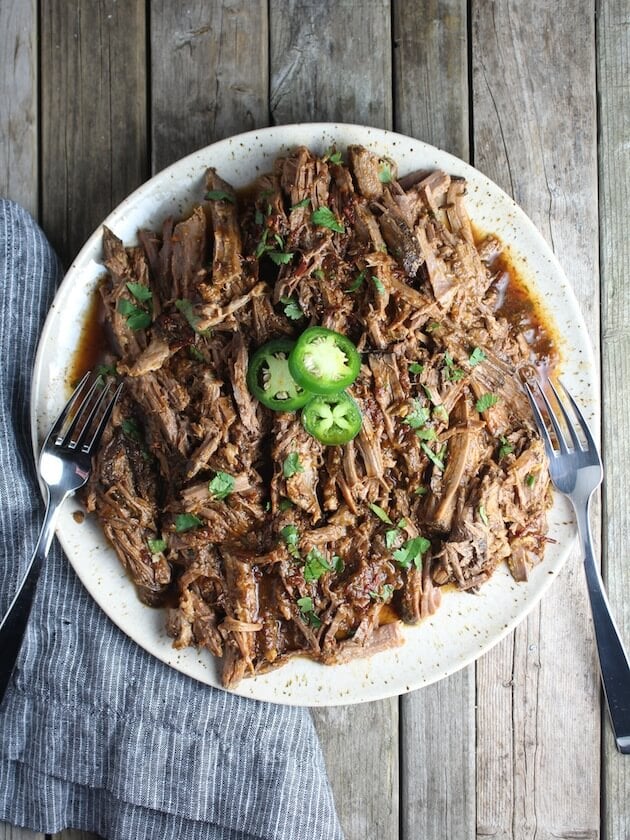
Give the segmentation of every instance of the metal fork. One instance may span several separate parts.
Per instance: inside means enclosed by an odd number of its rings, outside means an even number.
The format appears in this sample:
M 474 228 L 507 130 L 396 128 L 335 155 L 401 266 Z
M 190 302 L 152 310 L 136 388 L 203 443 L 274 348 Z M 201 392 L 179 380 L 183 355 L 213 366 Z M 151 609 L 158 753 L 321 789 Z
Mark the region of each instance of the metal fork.
M 91 376 L 89 371 L 81 381 L 57 418 L 43 444 L 38 461 L 38 471 L 47 490 L 46 512 L 38 541 L 21 583 L 0 625 L 0 703 L 4 695 L 19 652 L 30 612 L 36 585 L 44 560 L 48 554 L 54 533 L 54 527 L 60 507 L 67 498 L 87 483 L 91 470 L 92 456 L 98 448 L 102 435 L 122 387 L 122 382 L 113 394 L 110 384 L 105 385 L 100 376 L 88 387 Z
M 630 754 L 630 664 L 612 615 L 602 581 L 594 557 L 589 517 L 590 499 L 603 480 L 603 467 L 597 448 L 587 424 L 574 399 L 561 382 L 561 386 L 574 414 L 574 420 L 552 382 L 548 383 L 561 414 L 562 422 L 555 412 L 540 382 L 533 379 L 526 387 L 539 431 L 543 440 L 549 461 L 550 477 L 555 488 L 571 500 L 575 513 L 584 556 L 584 565 L 596 639 L 601 677 L 617 748 L 621 753 Z M 535 398 L 534 381 L 548 416 L 556 441 L 555 446 L 549 428 Z M 580 439 L 575 421 L 583 434 L 584 444 Z M 565 429 L 570 439 L 568 444 Z

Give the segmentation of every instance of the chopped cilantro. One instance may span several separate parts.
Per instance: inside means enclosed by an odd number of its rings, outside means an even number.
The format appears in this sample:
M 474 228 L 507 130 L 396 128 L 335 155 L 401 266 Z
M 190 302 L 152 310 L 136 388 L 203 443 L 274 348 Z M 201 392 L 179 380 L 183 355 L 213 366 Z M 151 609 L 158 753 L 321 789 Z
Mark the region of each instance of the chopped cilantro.
M 449 352 L 445 352 L 444 357 L 444 361 L 447 368 L 447 373 L 448 379 L 455 382 L 462 379 L 467 375 L 464 371 L 456 367 L 453 359 Z
M 419 429 L 425 426 L 430 417 L 429 410 L 423 406 L 417 398 L 413 398 L 411 410 L 403 420 L 404 423 L 414 429 Z
M 325 161 L 327 160 L 334 164 L 338 165 L 342 164 L 343 160 L 341 152 L 337 151 L 333 151 L 333 148 L 328 148 L 325 153 L 323 159 Z
M 323 206 L 312 212 L 311 219 L 314 225 L 328 228 L 336 232 L 345 233 L 345 227 L 328 207 Z
M 286 498 L 281 498 L 278 504 L 279 510 L 283 512 L 292 508 L 293 507 L 293 503 L 290 499 Z
M 283 463 L 283 474 L 285 478 L 289 478 L 298 473 L 304 472 L 304 468 L 301 464 L 299 454 L 296 452 L 291 452 L 286 458 Z
M 525 481 L 527 485 L 527 486 L 532 487 L 536 482 L 536 476 L 530 473 L 526 477 Z
M 498 403 L 500 398 L 496 395 L 490 393 L 486 393 L 481 396 L 476 402 L 475 407 L 478 412 L 482 413 L 486 411 L 497 403 Z
M 346 291 L 351 293 L 357 291 L 361 287 L 364 282 L 365 278 L 365 270 L 362 270 L 347 288 Z
M 486 355 L 482 349 L 478 347 L 474 347 L 468 359 L 468 363 L 474 367 L 486 359 Z
M 236 200 L 235 196 L 223 190 L 209 190 L 205 196 L 206 200 L 219 201 L 228 201 L 234 204 Z
M 121 313 L 125 318 L 128 327 L 134 331 L 148 328 L 151 323 L 151 315 L 146 308 L 135 304 L 131 301 L 124 298 L 119 298 L 117 306 L 117 311 Z
M 203 521 L 194 514 L 185 513 L 175 515 L 175 532 L 180 533 L 197 528 L 203 525 Z
M 377 517 L 382 521 L 388 524 L 393 525 L 393 523 L 386 511 L 378 505 L 374 503 L 370 503 L 368 506 Z
M 210 494 L 217 500 L 223 500 L 234 491 L 235 480 L 231 475 L 221 471 L 217 471 L 213 479 L 209 482 L 208 489 Z
M 206 360 L 203 354 L 194 346 L 190 345 L 188 348 L 189 356 L 193 359 L 200 362 L 205 362 Z
M 514 451 L 514 446 L 503 436 L 500 437 L 501 446 L 499 450 L 499 458 L 502 459 Z
M 415 495 L 419 496 L 423 496 L 427 494 L 429 489 L 425 486 L 421 485 L 418 487 L 413 491 Z
M 142 284 L 133 282 L 127 282 L 126 284 L 127 288 L 134 298 L 140 302 L 145 302 L 152 301 L 152 292 L 150 288 Z
M 437 454 L 424 442 L 421 443 L 421 448 L 436 467 L 442 471 L 444 471 L 445 467 L 444 463 L 439 454 Z
M 298 547 L 299 537 L 299 533 L 297 527 L 293 524 L 288 524 L 281 529 L 280 533 L 285 543 L 290 554 L 295 558 L 299 558 L 300 555 Z
M 433 418 L 446 424 L 448 424 L 449 419 L 449 415 L 446 409 L 443 404 L 439 404 L 433 408 Z
M 297 321 L 304 317 L 304 313 L 300 306 L 298 301 L 294 298 L 289 296 L 284 296 L 280 298 L 280 302 L 284 305 L 284 315 L 291 320 Z
M 123 433 L 129 438 L 138 443 L 143 443 L 144 441 L 141 431 L 135 419 L 131 418 L 127 418 L 122 421 L 121 426 Z
M 402 547 L 393 552 L 393 556 L 400 567 L 406 569 L 410 568 L 413 563 L 418 569 L 422 569 L 422 555 L 429 549 L 431 545 L 430 541 L 420 535 L 405 542 Z
M 385 287 L 379 278 L 373 275 L 371 279 L 378 294 L 385 294 L 386 290 Z
M 385 542 L 386 548 L 391 549 L 394 545 L 400 536 L 400 530 L 396 527 L 392 529 L 388 529 L 385 533 Z
M 419 439 L 428 441 L 437 439 L 437 434 L 434 428 L 426 427 L 428 428 L 417 429 L 416 434 Z
M 379 180 L 383 183 L 390 183 L 392 180 L 392 175 L 390 163 L 386 161 L 382 161 L 379 167 L 378 174 Z
M 293 258 L 294 255 L 293 252 L 289 252 L 269 251 L 267 255 L 276 265 L 280 265 L 289 264 Z
M 334 571 L 338 573 L 342 573 L 345 568 L 345 564 L 342 558 L 338 555 L 333 555 L 332 560 L 332 567 Z
M 419 374 L 423 373 L 424 369 L 424 365 L 419 363 L 415 362 L 408 365 L 408 369 L 410 373 L 415 374 Z
M 147 542 L 149 548 L 152 554 L 158 554 L 162 552 L 167 548 L 167 542 L 163 539 L 149 539 Z
M 311 597 L 304 597 L 297 600 L 297 604 L 301 612 L 312 627 L 317 628 L 321 627 L 322 623 L 321 619 L 315 614 L 314 609 L 313 601 Z
M 313 270 L 313 276 L 321 280 L 325 280 L 326 276 L 324 270 L 320 268 Z
M 318 549 L 312 548 L 308 553 L 305 559 L 304 574 L 304 578 L 307 583 L 317 581 L 325 572 L 329 571 L 333 568 L 326 558 L 321 553 Z
M 311 200 L 309 197 L 307 197 L 298 202 L 290 207 L 291 212 L 292 211 L 300 208 L 304 208 L 306 207 L 310 204 Z
M 209 331 L 207 330 L 199 330 L 197 326 L 201 319 L 194 311 L 193 305 L 191 301 L 187 299 L 177 299 L 175 303 L 176 308 L 182 313 L 193 330 L 200 335 L 208 335 Z
M 426 328 L 426 332 L 433 332 L 439 329 L 440 327 L 440 323 L 435 321 L 432 321 Z

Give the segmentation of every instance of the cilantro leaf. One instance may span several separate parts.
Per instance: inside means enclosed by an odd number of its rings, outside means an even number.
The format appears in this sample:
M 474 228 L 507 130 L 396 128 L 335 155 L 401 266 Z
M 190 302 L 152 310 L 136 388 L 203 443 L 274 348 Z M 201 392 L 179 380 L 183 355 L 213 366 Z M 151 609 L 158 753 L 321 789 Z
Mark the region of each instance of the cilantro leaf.
M 393 178 L 390 165 L 387 161 L 382 161 L 379 167 L 378 174 L 379 180 L 383 183 L 390 183 Z
M 536 482 L 536 476 L 530 473 L 526 476 L 526 477 L 525 481 L 527 485 L 527 486 L 532 487 Z
M 162 552 L 167 548 L 167 542 L 163 539 L 149 539 L 147 542 L 149 549 L 152 554 L 158 554 Z
M 410 373 L 415 374 L 421 374 L 424 370 L 424 365 L 416 362 L 409 364 L 408 369 Z
M 392 529 L 388 529 L 385 533 L 385 544 L 387 549 L 391 549 L 394 545 L 400 536 L 400 530 L 396 527 Z
M 304 597 L 297 600 L 297 604 L 301 612 L 307 620 L 315 629 L 323 625 L 321 619 L 315 614 L 314 609 L 313 601 L 311 597 Z
M 351 293 L 357 291 L 361 287 L 364 282 L 365 278 L 365 270 L 362 270 L 347 288 L 346 291 Z
M 411 410 L 404 419 L 402 422 L 414 429 L 419 429 L 425 426 L 430 417 L 429 410 L 423 406 L 417 398 L 413 398 L 411 402 L 412 404 Z
M 373 275 L 371 279 L 378 294 L 385 294 L 386 290 L 385 287 L 379 278 Z
M 298 301 L 292 297 L 284 296 L 280 298 L 280 302 L 284 305 L 284 315 L 291 320 L 297 321 L 304 317 L 304 313 L 300 306 Z
M 318 549 L 312 548 L 308 553 L 305 559 L 304 574 L 304 578 L 307 583 L 317 581 L 324 573 L 333 569 L 331 565 Z
M 266 254 L 277 266 L 281 265 L 288 264 L 292 261 L 294 254 L 293 252 L 285 252 L 271 251 Z
M 131 418 L 127 418 L 122 421 L 121 426 L 123 433 L 129 438 L 138 443 L 144 443 L 143 437 L 139 427 L 135 419 Z
M 301 464 L 299 454 L 296 452 L 291 452 L 286 458 L 283 463 L 283 474 L 285 478 L 289 478 L 298 473 L 304 472 L 304 468 Z
M 338 573 L 342 573 L 345 568 L 345 564 L 342 558 L 338 555 L 333 555 L 332 560 L 332 566 L 334 571 Z
M 500 398 L 496 395 L 490 393 L 486 393 L 481 396 L 476 402 L 475 406 L 476 410 L 480 413 L 484 412 L 498 403 Z
M 404 569 L 409 569 L 413 563 L 418 569 L 422 569 L 422 556 L 431 546 L 430 541 L 420 535 L 405 542 L 402 547 L 393 552 L 393 556 L 400 567 Z
M 307 197 L 298 202 L 290 207 L 291 211 L 296 209 L 303 208 L 307 207 L 311 202 L 311 198 Z
M 299 533 L 297 527 L 293 524 L 288 524 L 281 529 L 280 533 L 285 543 L 290 554 L 295 558 L 299 558 L 300 555 L 298 547 L 299 537 Z
M 506 437 L 502 436 L 500 438 L 501 446 L 499 450 L 499 458 L 502 459 L 514 451 L 514 446 L 508 441 Z
M 341 152 L 337 151 L 333 152 L 333 148 L 328 148 L 325 153 L 323 159 L 325 161 L 327 160 L 334 164 L 338 165 L 342 164 L 343 160 Z
M 223 500 L 234 491 L 235 481 L 232 475 L 226 473 L 218 470 L 213 478 L 209 483 L 208 488 L 210 494 L 217 500 Z
M 175 515 L 175 532 L 180 533 L 197 528 L 203 525 L 203 521 L 194 514 L 185 513 Z
M 281 498 L 278 504 L 279 510 L 283 512 L 292 508 L 293 507 L 293 503 L 290 499 L 286 498 Z
M 315 225 L 328 228 L 336 232 L 345 233 L 345 227 L 328 207 L 323 206 L 312 212 L 311 220 Z
M 465 377 L 466 373 L 462 370 L 456 367 L 453 359 L 449 352 L 445 352 L 444 357 L 445 364 L 447 368 L 447 375 L 449 380 L 454 381 L 459 381 Z
M 387 513 L 383 508 L 378 505 L 374 503 L 370 503 L 368 506 L 372 511 L 379 519 L 387 524 L 393 525 L 394 524 Z
M 125 317 L 128 327 L 134 331 L 141 329 L 145 329 L 149 327 L 151 323 L 151 316 L 147 309 L 138 306 L 128 299 L 120 298 L 117 305 L 117 310 Z
M 136 300 L 143 302 L 152 301 L 152 292 L 150 288 L 142 284 L 133 282 L 127 282 L 126 287 Z
M 201 319 L 194 311 L 192 302 L 187 299 L 177 299 L 175 303 L 176 308 L 183 314 L 193 331 L 200 335 L 207 335 L 209 330 L 199 330 L 197 326 Z
M 445 465 L 441 457 L 437 454 L 429 447 L 427 443 L 421 441 L 421 448 L 436 467 L 442 471 L 445 469 Z
M 205 196 L 206 200 L 221 201 L 228 201 L 235 205 L 236 199 L 234 195 L 227 192 L 223 190 L 209 190 Z
M 428 493 L 428 489 L 426 486 L 420 485 L 413 491 L 415 495 L 419 496 L 423 496 L 427 494 Z
M 474 367 L 486 359 L 486 355 L 482 349 L 478 347 L 474 347 L 468 359 L 468 363 Z

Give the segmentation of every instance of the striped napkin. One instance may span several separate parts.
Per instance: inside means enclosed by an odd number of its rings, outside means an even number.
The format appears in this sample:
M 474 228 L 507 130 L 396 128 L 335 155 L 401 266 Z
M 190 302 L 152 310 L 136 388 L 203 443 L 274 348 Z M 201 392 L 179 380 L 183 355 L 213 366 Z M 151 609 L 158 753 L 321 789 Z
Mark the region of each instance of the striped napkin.
M 198 683 L 164 665 L 129 640 L 106 616 L 85 591 L 55 541 L 40 580 L 25 641 L 0 711 L 0 820 L 51 834 L 69 826 L 99 834 L 111 840 L 137 840 L 163 838 L 218 840 L 343 840 L 309 711 L 248 700 Z M 4 612 L 35 544 L 43 510 L 33 465 L 29 435 L 29 387 L 37 338 L 61 274 L 59 263 L 42 233 L 27 212 L 11 202 L 0 200 L 0 353 L 0 612 Z

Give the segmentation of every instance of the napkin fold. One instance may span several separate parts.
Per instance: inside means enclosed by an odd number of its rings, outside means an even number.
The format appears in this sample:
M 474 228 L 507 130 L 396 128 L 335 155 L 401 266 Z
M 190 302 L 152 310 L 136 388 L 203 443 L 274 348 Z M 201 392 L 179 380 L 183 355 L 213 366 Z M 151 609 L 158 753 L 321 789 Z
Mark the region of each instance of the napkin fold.
M 342 840 L 319 745 L 308 710 L 252 701 L 199 683 L 159 662 L 130 640 L 110 621 L 83 588 L 55 540 L 40 579 L 24 643 L 0 711 L 0 820 L 50 834 L 68 827 L 94 832 L 111 840 L 137 840 L 163 838 L 218 840 Z M 38 336 L 62 273 L 60 265 L 44 235 L 27 212 L 10 201 L 0 200 L 0 413 L 0 614 L 6 610 L 35 544 L 43 512 L 31 451 L 29 418 L 31 373 Z

